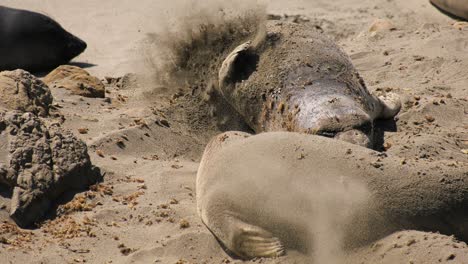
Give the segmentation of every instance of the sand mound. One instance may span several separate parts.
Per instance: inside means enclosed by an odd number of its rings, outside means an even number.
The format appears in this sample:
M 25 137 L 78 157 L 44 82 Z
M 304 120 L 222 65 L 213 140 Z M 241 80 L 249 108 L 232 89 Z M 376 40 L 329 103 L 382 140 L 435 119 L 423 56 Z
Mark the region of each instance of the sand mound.
M 86 97 L 94 97 L 105 98 L 105 88 L 103 83 L 96 77 L 91 75 L 86 71 L 76 66 L 66 65 L 62 65 L 57 68 L 51 72 L 44 78 L 44 82 L 48 85 L 52 87 L 64 88 L 65 89 L 70 90 L 72 94 L 80 95 Z
M 360 263 L 365 264 L 369 263 L 382 264 L 407 263 L 465 263 L 468 258 L 468 247 L 466 243 L 457 241 L 453 236 L 447 236 L 436 233 L 413 231 L 400 231 L 392 234 L 375 242 L 370 246 L 349 255 L 347 260 L 351 263 Z
M 179 157 L 187 159 L 197 159 L 202 148 L 194 138 L 181 134 L 170 128 L 170 124 L 166 121 L 152 117 L 154 118 L 136 119 L 137 124 L 133 127 L 111 131 L 105 136 L 96 138 L 93 142 L 90 142 L 90 149 L 98 151 L 103 156 L 115 157 L 117 155 L 131 157 L 142 157 L 149 160 L 169 159 L 175 157 Z

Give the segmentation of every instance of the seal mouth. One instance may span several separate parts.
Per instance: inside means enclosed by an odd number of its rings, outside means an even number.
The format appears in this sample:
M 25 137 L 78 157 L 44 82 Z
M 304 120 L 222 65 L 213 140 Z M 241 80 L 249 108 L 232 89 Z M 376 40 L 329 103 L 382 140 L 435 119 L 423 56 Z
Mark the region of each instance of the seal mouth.
M 368 148 L 372 148 L 373 146 L 372 142 L 373 134 L 373 128 L 371 120 L 366 120 L 362 123 L 360 123 L 351 128 L 326 127 L 322 127 L 314 130 L 308 130 L 313 134 L 336 139 L 340 140 L 361 146 Z

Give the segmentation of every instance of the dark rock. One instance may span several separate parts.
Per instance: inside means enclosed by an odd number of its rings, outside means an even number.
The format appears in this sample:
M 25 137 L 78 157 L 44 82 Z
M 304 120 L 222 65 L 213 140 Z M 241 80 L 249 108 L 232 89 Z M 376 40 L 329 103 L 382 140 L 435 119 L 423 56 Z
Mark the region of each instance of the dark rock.
M 10 215 L 19 226 L 29 226 L 41 220 L 50 207 L 53 201 L 66 191 L 83 189 L 99 180 L 101 176 L 99 169 L 92 165 L 88 154 L 86 144 L 77 138 L 70 132 L 64 131 L 57 125 L 48 126 L 44 120 L 31 113 L 23 113 L 16 111 L 10 112 L 0 112 L 0 124 L 4 124 L 0 132 L 0 146 L 5 146 L 0 152 L 0 182 L 13 188 L 13 194 Z

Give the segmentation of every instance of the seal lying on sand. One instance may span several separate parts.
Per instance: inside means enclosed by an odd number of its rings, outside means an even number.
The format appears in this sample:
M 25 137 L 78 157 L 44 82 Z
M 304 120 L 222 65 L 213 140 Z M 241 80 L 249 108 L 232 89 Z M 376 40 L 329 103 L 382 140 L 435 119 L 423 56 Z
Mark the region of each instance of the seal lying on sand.
M 468 1 L 464 0 L 430 0 L 431 3 L 439 9 L 453 16 L 455 16 L 465 20 L 468 20 Z
M 65 30 L 54 20 L 44 15 L 29 11 L 9 8 L 0 5 L 0 70 L 8 70 L 23 69 L 29 71 L 37 71 L 51 69 L 62 64 L 65 64 L 85 50 L 87 46 L 85 42 Z
M 315 29 L 309 26 L 291 23 L 267 24 L 267 36 L 261 41 L 247 42 L 237 47 L 226 57 L 219 71 L 219 91 L 230 105 L 242 116 L 250 127 L 257 133 L 265 131 L 290 131 L 310 133 L 333 137 L 368 147 L 372 146 L 373 121 L 378 118 L 392 118 L 399 112 L 401 105 L 399 98 L 394 93 L 378 98 L 370 94 L 361 78 L 348 57 L 336 44 Z
M 196 186 L 198 212 L 203 222 L 228 250 L 243 258 L 271 257 L 283 254 L 285 248 L 294 248 L 306 252 L 313 252 L 328 239 L 322 239 L 325 232 L 327 236 L 336 233 L 335 246 L 341 248 L 360 246 L 399 230 L 412 229 L 426 231 L 433 231 L 454 236 L 468 242 L 468 172 L 462 168 L 467 164 L 460 164 L 458 169 L 441 162 L 428 162 L 420 160 L 414 166 L 409 160 L 403 166 L 400 159 L 344 142 L 306 134 L 283 132 L 262 133 L 255 136 L 240 132 L 228 132 L 215 137 L 206 147 L 198 172 Z

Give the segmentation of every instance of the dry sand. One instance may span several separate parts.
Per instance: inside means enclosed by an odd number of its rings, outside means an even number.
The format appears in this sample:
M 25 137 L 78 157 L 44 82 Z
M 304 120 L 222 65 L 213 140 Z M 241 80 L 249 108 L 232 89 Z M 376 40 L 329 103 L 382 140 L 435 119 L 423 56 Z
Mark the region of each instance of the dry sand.
M 53 17 L 65 27 L 88 43 L 88 49 L 74 61 L 99 78 L 114 77 L 107 86 L 107 95 L 112 101 L 79 97 L 64 90 L 52 89 L 55 102 L 66 119 L 64 127 L 70 129 L 88 144 L 93 163 L 106 172 L 103 183 L 75 196 L 68 204 L 66 199 L 57 211 L 59 215 L 35 230 L 19 230 L 9 223 L 7 198 L 1 197 L 0 225 L 0 258 L 6 263 L 243 263 L 228 256 L 201 222 L 196 213 L 195 196 L 195 176 L 204 146 L 210 138 L 220 132 L 210 114 L 210 107 L 185 87 L 164 86 L 140 77 L 151 73 L 155 62 L 148 47 L 148 34 L 163 32 L 179 18 L 196 9 L 182 1 L 126 1 L 70 0 L 65 2 L 56 0 L 32 1 L 1 0 L 0 4 L 40 11 Z M 404 106 L 394 127 L 386 128 L 383 145 L 390 154 L 400 156 L 402 160 L 452 160 L 452 166 L 467 166 L 468 132 L 468 28 L 439 12 L 425 0 L 348 0 L 330 1 L 266 0 L 268 13 L 296 15 L 300 23 L 312 23 L 336 40 L 350 56 L 372 91 L 391 90 L 403 96 Z M 468 263 L 468 246 L 447 236 L 415 231 L 401 231 L 351 253 L 348 259 L 349 263 Z M 256 260 L 263 263 L 311 263 L 298 252 L 290 251 L 287 256 L 272 260 Z M 370 32 L 369 28 L 377 18 L 389 20 L 392 29 Z M 79 128 L 88 128 L 87 134 L 78 134 Z

